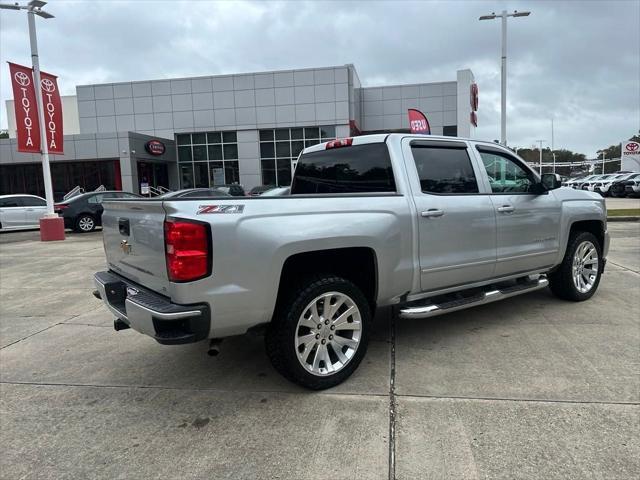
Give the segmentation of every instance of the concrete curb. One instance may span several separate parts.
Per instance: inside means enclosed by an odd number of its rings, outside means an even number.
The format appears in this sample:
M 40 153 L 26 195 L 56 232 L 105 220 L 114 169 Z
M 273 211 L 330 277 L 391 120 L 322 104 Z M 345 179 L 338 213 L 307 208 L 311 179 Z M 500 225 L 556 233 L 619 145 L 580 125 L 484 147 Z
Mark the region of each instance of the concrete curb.
M 609 216 L 611 217 L 607 217 L 607 222 L 629 222 L 638 221 L 640 220 L 640 216 Z

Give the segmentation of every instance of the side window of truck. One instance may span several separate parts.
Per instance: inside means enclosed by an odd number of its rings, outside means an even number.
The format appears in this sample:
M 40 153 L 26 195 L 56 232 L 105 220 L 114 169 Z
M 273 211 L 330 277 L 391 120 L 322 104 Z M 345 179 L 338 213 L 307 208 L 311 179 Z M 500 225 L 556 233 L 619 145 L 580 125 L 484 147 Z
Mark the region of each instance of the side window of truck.
M 412 152 L 419 178 L 422 192 L 436 194 L 471 194 L 479 192 L 478 185 L 470 159 L 465 148 L 452 148 L 436 146 L 418 145 L 411 145 Z
M 487 173 L 492 191 L 492 193 L 528 193 L 535 182 L 530 173 L 508 156 L 479 150 L 485 169 Z
M 358 145 L 347 146 L 303 154 L 298 161 L 291 188 L 291 195 L 300 194 L 362 193 L 375 193 L 396 192 L 395 182 L 387 145 L 383 142 Z

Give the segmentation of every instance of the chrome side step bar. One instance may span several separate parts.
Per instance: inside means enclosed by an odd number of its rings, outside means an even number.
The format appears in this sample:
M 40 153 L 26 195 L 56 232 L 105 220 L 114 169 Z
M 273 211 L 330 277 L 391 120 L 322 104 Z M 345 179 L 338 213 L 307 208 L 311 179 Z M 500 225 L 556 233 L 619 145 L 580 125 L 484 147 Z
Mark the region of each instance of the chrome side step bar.
M 418 319 L 422 319 L 456 311 L 505 299 L 514 296 L 530 292 L 541 289 L 547 286 L 549 282 L 546 277 L 541 277 L 536 280 L 522 284 L 512 286 L 501 289 L 494 289 L 466 299 L 458 300 L 454 300 L 439 304 L 428 304 L 403 308 L 400 311 L 399 318 Z

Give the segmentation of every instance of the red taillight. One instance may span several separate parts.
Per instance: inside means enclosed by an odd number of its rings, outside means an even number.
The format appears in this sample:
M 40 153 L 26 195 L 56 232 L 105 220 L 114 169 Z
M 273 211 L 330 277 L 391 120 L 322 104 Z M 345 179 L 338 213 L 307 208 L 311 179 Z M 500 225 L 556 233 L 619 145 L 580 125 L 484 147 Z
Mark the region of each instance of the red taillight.
M 179 282 L 193 281 L 209 275 L 211 271 L 211 252 L 208 226 L 202 223 L 179 220 L 173 220 L 164 222 L 166 260 L 168 277 L 170 281 Z
M 327 143 L 325 149 L 339 148 L 340 147 L 351 146 L 353 141 L 353 138 L 349 137 L 349 138 L 338 139 L 331 141 Z
M 62 210 L 68 208 L 69 205 L 67 204 L 54 204 L 54 210 Z

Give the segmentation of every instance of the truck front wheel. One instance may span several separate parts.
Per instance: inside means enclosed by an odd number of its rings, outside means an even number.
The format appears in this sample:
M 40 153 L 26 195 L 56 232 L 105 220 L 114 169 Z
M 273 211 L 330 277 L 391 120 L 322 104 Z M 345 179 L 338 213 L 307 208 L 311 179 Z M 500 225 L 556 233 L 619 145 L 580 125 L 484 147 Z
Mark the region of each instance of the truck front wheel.
M 575 301 L 583 301 L 589 299 L 597 290 L 600 280 L 603 266 L 602 251 L 600 244 L 596 237 L 591 232 L 577 232 L 570 237 L 562 264 L 553 272 L 549 275 L 550 289 L 559 298 Z
M 266 349 L 273 366 L 284 376 L 291 381 L 309 389 L 318 390 L 329 388 L 339 384 L 353 373 L 366 353 L 371 319 L 370 307 L 365 297 L 357 286 L 348 280 L 332 275 L 326 275 L 307 280 L 297 291 L 282 301 L 267 332 L 266 339 Z

